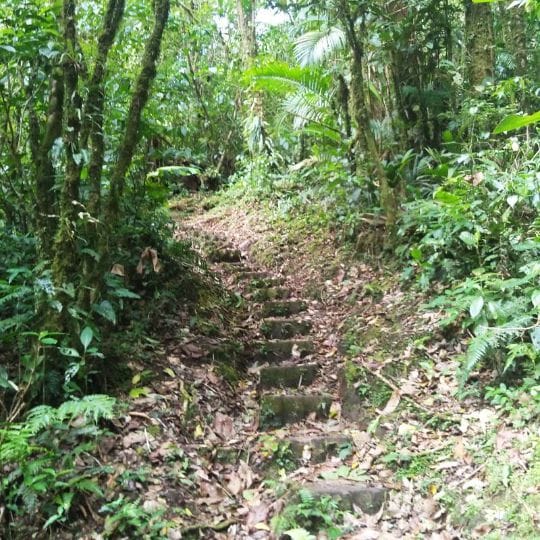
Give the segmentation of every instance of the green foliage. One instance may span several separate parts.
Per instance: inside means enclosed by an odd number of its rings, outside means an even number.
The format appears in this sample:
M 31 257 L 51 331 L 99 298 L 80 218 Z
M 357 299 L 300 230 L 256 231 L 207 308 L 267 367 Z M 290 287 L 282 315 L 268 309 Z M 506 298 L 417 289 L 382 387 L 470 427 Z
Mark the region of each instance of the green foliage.
M 100 507 L 100 512 L 106 516 L 104 530 L 106 537 L 114 537 L 118 534 L 125 534 L 136 535 L 141 538 L 151 539 L 164 538 L 163 531 L 171 524 L 163 518 L 166 509 L 163 507 L 147 509 L 141 504 L 139 500 L 131 501 L 121 494 L 117 499 Z
M 103 433 L 99 426 L 100 420 L 114 418 L 115 399 L 102 395 L 90 395 L 78 400 L 66 401 L 56 408 L 43 405 L 30 410 L 25 419 L 17 423 L 0 424 L 0 466 L 4 472 L 0 485 L 1 493 L 9 513 L 8 520 L 19 525 L 32 515 L 32 521 L 26 524 L 34 526 L 38 524 L 45 530 L 55 523 L 67 522 L 71 510 L 82 494 L 102 495 L 98 480 L 105 469 L 84 457 L 95 448 L 97 438 Z
M 291 529 L 295 530 L 302 529 L 311 533 L 315 533 L 324 532 L 328 538 L 333 539 L 339 538 L 342 534 L 342 529 L 338 526 L 342 521 L 342 513 L 338 508 L 337 500 L 327 497 L 315 498 L 313 494 L 307 490 L 301 489 L 298 493 L 298 500 L 286 506 L 283 511 L 272 520 L 272 526 L 277 534 L 282 534 Z

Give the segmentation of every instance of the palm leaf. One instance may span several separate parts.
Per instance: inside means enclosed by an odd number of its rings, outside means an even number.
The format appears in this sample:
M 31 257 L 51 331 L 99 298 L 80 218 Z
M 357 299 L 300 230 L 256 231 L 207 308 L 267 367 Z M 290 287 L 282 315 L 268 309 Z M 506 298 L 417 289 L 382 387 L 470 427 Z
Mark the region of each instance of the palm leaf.
M 295 55 L 301 66 L 307 66 L 321 64 L 329 57 L 335 54 L 345 46 L 346 38 L 344 31 L 340 28 L 336 27 L 331 27 L 327 29 L 307 32 L 299 37 L 296 42 L 294 49 Z

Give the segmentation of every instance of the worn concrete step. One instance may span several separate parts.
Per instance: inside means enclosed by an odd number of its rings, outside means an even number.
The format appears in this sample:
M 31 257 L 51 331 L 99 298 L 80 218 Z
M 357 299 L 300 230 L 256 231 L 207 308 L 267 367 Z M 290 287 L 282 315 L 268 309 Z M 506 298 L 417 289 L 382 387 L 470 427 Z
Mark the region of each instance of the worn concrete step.
M 210 262 L 221 263 L 226 263 L 239 262 L 243 259 L 240 251 L 236 249 L 224 248 L 214 248 L 209 252 L 207 257 Z
M 272 339 L 288 339 L 298 335 L 304 335 L 309 333 L 312 327 L 311 321 L 290 319 L 274 318 L 266 318 L 261 323 L 261 333 L 266 337 Z
M 310 385 L 316 377 L 318 372 L 318 366 L 316 363 L 300 364 L 282 364 L 275 366 L 268 366 L 261 368 L 259 384 L 262 389 L 281 387 L 297 387 Z
M 307 419 L 309 416 L 314 414 L 316 418 L 322 419 L 328 417 L 333 398 L 327 394 L 293 395 L 272 394 L 262 395 L 260 410 L 260 425 L 263 429 L 275 427 L 280 427 Z
M 242 261 L 238 261 L 240 262 L 223 262 L 221 265 L 222 268 L 233 273 L 242 272 L 247 272 L 251 271 L 249 267 Z
M 284 439 L 293 458 L 297 461 L 306 461 L 312 463 L 321 463 L 333 456 L 338 456 L 340 451 L 349 447 L 354 443 L 349 436 L 340 434 L 322 435 L 304 435 L 288 437 Z
M 245 281 L 247 290 L 254 291 L 260 289 L 272 287 L 279 287 L 285 282 L 284 277 L 274 276 L 266 272 L 260 272 L 250 271 L 248 272 L 242 272 L 238 273 L 238 280 Z
M 312 341 L 307 339 L 289 339 L 285 340 L 277 340 L 257 341 L 253 342 L 253 362 L 266 362 L 277 363 L 291 359 L 293 355 L 293 350 L 298 352 L 301 358 L 314 351 L 314 345 Z
M 275 300 L 264 303 L 261 309 L 261 313 L 263 317 L 274 317 L 294 315 L 306 310 L 307 306 L 306 302 L 299 300 Z
M 280 299 L 285 299 L 289 297 L 291 293 L 288 288 L 280 287 L 268 287 L 266 288 L 256 289 L 253 293 L 251 298 L 256 302 L 263 302 Z
M 387 495 L 387 489 L 378 487 L 370 487 L 358 482 L 339 479 L 341 480 L 321 480 L 302 485 L 300 489 L 306 490 L 310 492 L 314 498 L 331 497 L 333 500 L 338 501 L 339 508 L 344 511 L 349 511 L 356 507 L 360 508 L 364 513 L 371 514 L 375 514 L 380 510 L 386 499 Z

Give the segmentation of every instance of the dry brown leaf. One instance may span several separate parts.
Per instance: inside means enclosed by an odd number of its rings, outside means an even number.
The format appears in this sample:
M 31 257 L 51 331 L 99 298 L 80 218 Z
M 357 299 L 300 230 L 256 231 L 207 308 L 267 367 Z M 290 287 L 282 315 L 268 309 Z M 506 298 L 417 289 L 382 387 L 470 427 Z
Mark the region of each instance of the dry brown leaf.
M 111 274 L 123 277 L 125 276 L 125 269 L 123 265 L 119 264 L 113 264 L 113 265 L 110 271 Z
M 215 416 L 214 421 L 213 428 L 215 433 L 223 439 L 228 440 L 232 438 L 234 434 L 234 429 L 233 420 L 230 416 L 217 412 Z
M 472 463 L 472 458 L 465 448 L 463 438 L 459 437 L 457 440 L 453 450 L 453 454 L 455 458 L 460 460 L 468 464 Z
M 382 415 L 386 415 L 390 414 L 396 410 L 399 405 L 401 397 L 400 391 L 395 389 L 392 394 L 381 413 Z
M 263 503 L 259 503 L 249 508 L 249 512 L 246 521 L 246 525 L 250 528 L 257 528 L 260 524 L 265 522 L 267 518 L 269 510 L 268 505 Z

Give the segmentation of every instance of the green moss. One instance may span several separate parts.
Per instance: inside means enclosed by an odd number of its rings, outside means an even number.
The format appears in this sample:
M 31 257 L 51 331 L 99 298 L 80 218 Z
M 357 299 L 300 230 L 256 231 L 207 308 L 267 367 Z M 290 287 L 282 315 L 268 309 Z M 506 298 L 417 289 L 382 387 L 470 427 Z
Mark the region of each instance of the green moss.
M 216 369 L 218 374 L 225 380 L 233 386 L 237 385 L 242 378 L 241 372 L 237 367 L 235 362 L 230 363 L 230 362 L 221 361 L 216 364 Z

